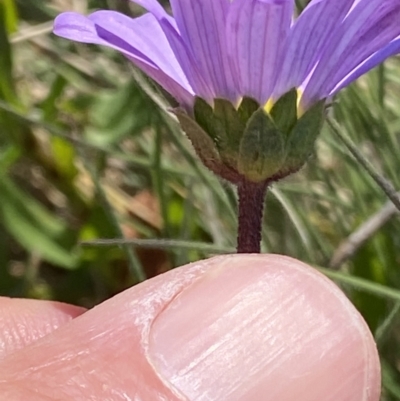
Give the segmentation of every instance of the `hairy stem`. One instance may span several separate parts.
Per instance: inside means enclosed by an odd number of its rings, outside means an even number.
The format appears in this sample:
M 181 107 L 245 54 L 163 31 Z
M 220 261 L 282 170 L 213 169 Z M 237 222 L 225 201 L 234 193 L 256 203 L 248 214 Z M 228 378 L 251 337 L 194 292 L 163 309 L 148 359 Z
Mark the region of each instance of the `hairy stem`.
M 242 181 L 238 186 L 239 205 L 238 222 L 238 230 L 237 253 L 260 253 L 260 249 L 261 235 L 264 200 L 267 187 L 267 183 L 254 183 L 247 181 Z

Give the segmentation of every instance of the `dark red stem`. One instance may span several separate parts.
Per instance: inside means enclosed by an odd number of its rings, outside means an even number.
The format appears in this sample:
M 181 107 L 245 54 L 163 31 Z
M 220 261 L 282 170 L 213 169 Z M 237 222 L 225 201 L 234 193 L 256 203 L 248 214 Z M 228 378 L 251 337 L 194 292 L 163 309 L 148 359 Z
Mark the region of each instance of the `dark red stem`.
M 247 181 L 242 181 L 238 186 L 239 207 L 238 220 L 238 230 L 237 253 L 260 253 L 260 248 L 262 228 L 262 222 L 265 196 L 267 188 L 267 183 L 254 183 Z

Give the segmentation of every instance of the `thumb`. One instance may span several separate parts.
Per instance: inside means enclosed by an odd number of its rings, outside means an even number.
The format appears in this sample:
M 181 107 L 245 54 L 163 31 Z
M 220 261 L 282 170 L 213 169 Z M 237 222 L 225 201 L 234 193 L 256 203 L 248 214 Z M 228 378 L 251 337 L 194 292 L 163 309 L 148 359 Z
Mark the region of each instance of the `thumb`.
M 380 388 L 379 361 L 374 341 L 363 319 L 344 295 L 334 284 L 313 269 L 291 258 L 275 255 L 234 255 L 219 257 L 181 267 L 132 288 L 78 317 L 47 336 L 8 356 L 0 362 L 0 393 L 10 400 L 46 400 L 85 401 L 89 400 L 198 401 L 338 401 L 378 401 Z

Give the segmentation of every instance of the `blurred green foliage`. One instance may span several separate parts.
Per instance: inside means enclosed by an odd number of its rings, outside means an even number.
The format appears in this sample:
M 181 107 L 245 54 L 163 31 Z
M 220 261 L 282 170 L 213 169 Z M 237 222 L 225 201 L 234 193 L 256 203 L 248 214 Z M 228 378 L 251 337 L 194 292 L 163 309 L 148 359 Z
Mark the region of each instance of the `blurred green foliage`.
M 68 42 L 51 35 L 52 20 L 59 12 L 78 7 L 82 13 L 94 8 L 114 8 L 133 15 L 142 10 L 125 2 L 100 0 L 94 1 L 0 0 L 0 295 L 58 300 L 91 306 L 140 281 L 184 263 L 234 249 L 236 239 L 236 196 L 233 188 L 220 182 L 200 164 L 176 123 L 165 110 L 163 93 L 122 58 L 110 50 Z M 300 173 L 275 185 L 267 196 L 264 230 L 263 251 L 286 254 L 326 269 L 322 271 L 339 283 L 366 319 L 376 336 L 383 364 L 384 401 L 400 400 L 400 236 L 399 215 L 378 186 L 355 160 L 343 144 L 325 127 L 312 158 Z M 400 59 L 393 58 L 340 94 L 330 112 L 339 123 L 344 134 L 355 142 L 358 148 L 380 173 L 400 189 Z M 101 239 L 128 239 L 133 245 L 122 244 L 81 246 L 80 242 Z

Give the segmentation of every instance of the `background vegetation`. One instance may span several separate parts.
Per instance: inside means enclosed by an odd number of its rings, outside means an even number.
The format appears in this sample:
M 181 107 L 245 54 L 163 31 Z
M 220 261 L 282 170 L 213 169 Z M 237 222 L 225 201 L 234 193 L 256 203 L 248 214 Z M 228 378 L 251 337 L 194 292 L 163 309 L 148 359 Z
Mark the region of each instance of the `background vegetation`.
M 142 280 L 182 264 L 218 253 L 232 251 L 236 241 L 236 195 L 231 187 L 221 183 L 201 165 L 175 122 L 165 110 L 162 93 L 119 55 L 106 49 L 69 42 L 51 35 L 52 21 L 59 12 L 73 9 L 85 13 L 94 8 L 112 8 L 134 15 L 141 9 L 123 1 L 85 0 L 0 0 L 0 295 L 60 300 L 89 307 Z M 263 251 L 286 254 L 317 266 L 342 286 L 375 333 L 383 363 L 384 401 L 400 400 L 400 224 L 398 211 L 334 133 L 326 126 L 317 144 L 315 153 L 301 173 L 273 186 L 267 197 Z M 343 92 L 332 107 L 331 112 L 341 126 L 341 131 L 373 165 L 375 170 L 400 189 L 400 58 L 393 58 Z M 115 245 L 98 243 L 97 239 L 116 239 Z M 118 240 L 127 239 L 129 246 Z

